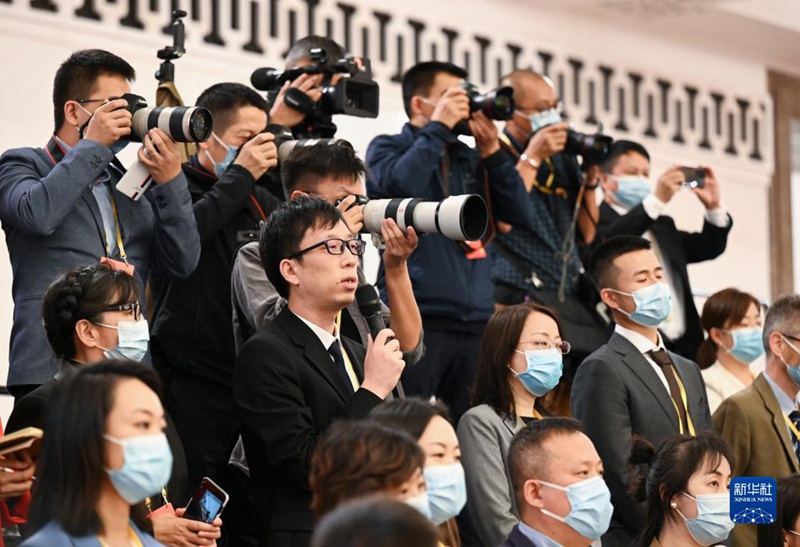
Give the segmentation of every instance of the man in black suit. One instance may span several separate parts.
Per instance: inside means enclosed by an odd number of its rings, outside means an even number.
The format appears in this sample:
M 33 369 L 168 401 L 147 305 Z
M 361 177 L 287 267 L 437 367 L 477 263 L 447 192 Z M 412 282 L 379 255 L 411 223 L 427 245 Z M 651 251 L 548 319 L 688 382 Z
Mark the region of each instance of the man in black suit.
M 662 213 L 667 204 L 687 181 L 680 165 L 673 165 L 659 177 L 654 190 L 649 183 L 650 157 L 645 148 L 638 143 L 622 140 L 615 142 L 603 166 L 605 172 L 602 178 L 604 201 L 600 208 L 600 218 L 594 245 L 599 245 L 608 238 L 620 235 L 643 236 L 652 242 L 654 252 L 664 268 L 664 275 L 672 296 L 672 314 L 661 326 L 668 349 L 694 361 L 699 346 L 703 339 L 703 332 L 693 297 L 686 265 L 716 258 L 724 252 L 733 220 L 721 204 L 720 186 L 711 167 L 701 166 L 706 171 L 704 187 L 691 188 L 706 209 L 702 231 L 693 233 L 678 230 L 673 219 Z
M 613 509 L 608 488 L 602 478 L 603 464 L 592 442 L 586 435 L 580 422 L 571 418 L 552 417 L 545 420 L 536 420 L 517 433 L 509 447 L 509 471 L 520 515 L 520 523 L 513 528 L 507 539 L 500 547 L 548 547 L 554 545 L 569 547 L 587 547 L 607 530 Z
M 357 264 L 366 242 L 354 239 L 338 209 L 321 199 L 299 197 L 275 210 L 264 225 L 259 240 L 260 251 L 267 277 L 288 304 L 274 320 L 265 324 L 240 350 L 235 367 L 233 389 L 261 521 L 260 545 L 295 547 L 309 545 L 313 526 L 308 479 L 309 463 L 319 435 L 338 417 L 362 418 L 385 399 L 396 385 L 404 366 L 398 341 L 387 339 L 395 333 L 388 329 L 382 330 L 368 348 L 339 335 L 337 316 L 354 298 L 358 283 Z
M 699 369 L 695 363 L 666 350 L 658 328 L 671 312 L 671 298 L 662 269 L 648 240 L 634 236 L 617 236 L 600 245 L 591 256 L 590 272 L 600 291 L 601 300 L 612 310 L 616 323 L 615 332 L 607 343 L 587 358 L 579 367 L 572 388 L 571 406 L 574 417 L 582 420 L 605 465 L 604 477 L 611 491 L 615 512 L 609 529 L 602 539 L 604 547 L 628 547 L 645 522 L 643 510 L 628 493 L 629 479 L 627 464 L 631 449 L 631 435 L 637 435 L 658 446 L 666 437 L 680 433 L 693 435 L 696 431 L 712 429 L 705 388 Z

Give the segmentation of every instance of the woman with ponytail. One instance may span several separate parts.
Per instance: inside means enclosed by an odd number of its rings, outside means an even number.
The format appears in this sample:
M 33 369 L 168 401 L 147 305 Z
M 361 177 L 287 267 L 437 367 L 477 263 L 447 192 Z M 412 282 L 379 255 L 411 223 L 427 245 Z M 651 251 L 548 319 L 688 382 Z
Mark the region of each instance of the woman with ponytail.
M 733 454 L 726 442 L 715 433 L 702 431 L 695 436 L 677 435 L 666 439 L 657 451 L 650 443 L 640 438 L 635 439 L 629 461 L 634 470 L 631 476 L 630 493 L 637 501 L 646 503 L 646 524 L 634 542 L 634 547 L 706 547 L 718 544 L 726 539 L 734 526 L 729 517 L 729 485 L 733 463 Z
M 727 288 L 716 293 L 709 298 L 704 305 L 701 320 L 701 325 L 708 335 L 699 348 L 696 360 L 701 369 L 707 392 L 710 410 L 712 414 L 723 400 L 750 385 L 754 377 L 749 365 L 764 353 L 761 328 L 762 322 L 760 302 L 754 296 L 733 288 Z

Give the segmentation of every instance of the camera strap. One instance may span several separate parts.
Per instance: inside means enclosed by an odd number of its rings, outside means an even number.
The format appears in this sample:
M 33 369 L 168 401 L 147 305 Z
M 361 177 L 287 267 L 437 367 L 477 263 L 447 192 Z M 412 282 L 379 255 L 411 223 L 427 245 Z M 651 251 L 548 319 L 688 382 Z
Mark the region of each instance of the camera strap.
M 561 193 L 559 188 L 553 189 L 552 187 L 555 180 L 555 170 L 551 158 L 547 158 L 543 161 L 549 167 L 549 174 L 544 185 L 541 185 L 538 181 L 538 171 L 536 177 L 534 177 L 533 186 L 539 191 L 548 195 L 555 193 L 560 196 L 567 197 Z M 501 147 L 512 155 L 515 159 L 519 160 L 521 156 L 520 152 L 516 148 L 505 133 L 502 132 L 497 136 Z

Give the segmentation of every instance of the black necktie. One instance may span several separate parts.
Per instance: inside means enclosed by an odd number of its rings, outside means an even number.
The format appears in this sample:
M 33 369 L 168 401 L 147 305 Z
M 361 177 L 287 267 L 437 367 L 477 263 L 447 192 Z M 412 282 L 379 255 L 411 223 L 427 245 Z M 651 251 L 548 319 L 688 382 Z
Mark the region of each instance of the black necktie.
M 334 341 L 328 349 L 329 353 L 333 359 L 336 370 L 338 375 L 342 381 L 345 392 L 352 395 L 354 392 L 351 380 L 346 368 L 345 362 L 338 341 Z
M 670 358 L 664 349 L 650 350 L 647 353 L 662 370 L 666 378 L 671 397 L 677 409 L 681 423 L 683 426 L 683 433 L 688 434 L 688 430 L 687 411 L 684 405 L 674 366 Z
M 795 428 L 800 429 L 800 410 L 794 409 L 788 416 L 789 420 L 794 424 Z M 798 439 L 793 430 L 792 431 L 790 427 L 790 434 L 795 452 L 797 456 L 800 462 L 800 439 Z

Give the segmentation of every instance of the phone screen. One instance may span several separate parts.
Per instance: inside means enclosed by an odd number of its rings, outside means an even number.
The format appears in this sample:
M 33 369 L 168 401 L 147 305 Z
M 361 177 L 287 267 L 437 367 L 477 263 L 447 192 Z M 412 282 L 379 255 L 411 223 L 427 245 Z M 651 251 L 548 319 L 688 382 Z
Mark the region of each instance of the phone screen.
M 684 174 L 686 182 L 682 184 L 684 187 L 693 188 L 703 188 L 705 184 L 705 170 L 701 168 L 685 167 L 680 168 Z
M 216 517 L 220 514 L 225 504 L 227 497 L 221 489 L 217 493 L 211 485 L 203 482 L 198 490 L 190 502 L 183 517 L 208 523 L 212 523 Z

